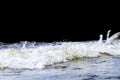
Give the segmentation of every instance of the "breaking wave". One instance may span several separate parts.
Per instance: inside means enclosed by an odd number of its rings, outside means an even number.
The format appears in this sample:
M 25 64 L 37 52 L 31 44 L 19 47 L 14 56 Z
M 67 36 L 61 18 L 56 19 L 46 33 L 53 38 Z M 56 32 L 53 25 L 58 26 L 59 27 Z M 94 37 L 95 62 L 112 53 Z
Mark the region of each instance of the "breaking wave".
M 100 39 L 97 41 L 93 41 L 75 42 L 59 42 L 47 43 L 29 42 L 25 41 L 25 42 L 10 44 L 0 44 L 0 66 L 1 70 L 3 68 L 20 69 L 42 69 L 49 65 L 57 63 L 64 62 L 80 58 L 87 57 L 95 57 L 110 56 L 120 56 L 120 40 L 115 40 L 111 41 L 107 40 L 109 41 L 102 40 L 102 35 L 100 35 Z

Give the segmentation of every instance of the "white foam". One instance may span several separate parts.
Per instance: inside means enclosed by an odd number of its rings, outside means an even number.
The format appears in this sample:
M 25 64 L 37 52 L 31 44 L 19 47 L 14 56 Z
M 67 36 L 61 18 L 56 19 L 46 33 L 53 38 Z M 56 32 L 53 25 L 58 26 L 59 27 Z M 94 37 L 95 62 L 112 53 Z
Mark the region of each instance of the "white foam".
M 98 41 L 79 42 L 61 42 L 57 44 L 57 42 L 53 46 L 53 43 L 50 44 L 40 45 L 36 47 L 26 47 L 27 44 L 31 44 L 26 42 L 24 43 L 26 44 L 22 46 L 22 49 L 16 48 L 9 48 L 9 47 L 5 49 L 1 49 L 0 52 L 0 66 L 3 67 L 13 68 L 17 69 L 21 69 L 25 68 L 32 69 L 38 68 L 41 69 L 45 68 L 46 65 L 48 65 L 56 63 L 63 62 L 77 58 L 86 57 L 98 57 L 104 55 L 100 53 L 107 53 L 111 55 L 116 56 L 120 55 L 120 42 L 119 40 L 117 41 L 111 43 L 113 44 L 98 43 Z M 25 47 L 23 49 L 23 46 Z M 19 47 L 19 44 L 18 45 Z
M 27 41 L 19 43 L 11 44 L 7 45 L 1 44 L 0 47 L 0 68 L 4 68 L 6 67 L 16 69 L 21 69 L 25 68 L 30 69 L 34 69 L 39 68 L 37 69 L 42 69 L 46 67 L 46 65 L 51 65 L 51 64 L 63 62 L 71 60 L 78 58 L 87 57 L 98 57 L 107 55 L 116 56 L 120 56 L 120 40 L 112 40 L 110 41 L 109 37 L 110 33 L 110 29 L 107 33 L 106 39 L 104 43 L 103 36 L 104 35 L 100 35 L 100 39 L 97 41 L 78 42 L 63 42 L 45 43 L 27 42 Z

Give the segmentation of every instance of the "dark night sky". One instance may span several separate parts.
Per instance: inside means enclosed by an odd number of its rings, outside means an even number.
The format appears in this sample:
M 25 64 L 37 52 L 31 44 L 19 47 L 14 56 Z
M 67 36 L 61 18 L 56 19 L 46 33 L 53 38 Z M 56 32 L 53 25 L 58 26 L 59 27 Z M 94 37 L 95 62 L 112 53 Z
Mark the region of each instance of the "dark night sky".
M 120 16 L 118 8 L 118 6 L 111 6 L 111 4 L 107 5 L 105 3 L 106 7 L 102 7 L 100 3 L 100 7 L 98 4 L 93 5 L 83 5 L 85 6 L 77 5 L 66 5 L 65 3 L 65 6 L 55 4 L 57 5 L 42 6 L 38 5 L 33 7 L 34 6 L 28 6 L 24 7 L 20 6 L 15 6 L 7 7 L 3 9 L 1 17 L 1 24 L 0 26 L 2 27 L 0 33 L 0 41 L 3 42 L 13 42 L 26 41 L 24 40 L 31 41 L 40 41 L 44 42 L 61 41 L 65 40 L 66 41 L 81 41 L 92 40 L 96 40 L 99 38 L 99 34 L 104 34 L 105 36 L 107 32 L 110 28 L 112 30 L 111 34 L 112 34 L 119 31 L 120 21 Z

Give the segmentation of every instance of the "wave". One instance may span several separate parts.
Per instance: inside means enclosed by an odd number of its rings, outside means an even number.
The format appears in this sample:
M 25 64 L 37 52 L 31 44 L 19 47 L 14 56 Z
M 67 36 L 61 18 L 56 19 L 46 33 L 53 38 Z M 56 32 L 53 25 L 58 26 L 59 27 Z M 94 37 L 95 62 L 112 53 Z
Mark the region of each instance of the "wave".
M 112 30 L 109 30 L 106 37 L 107 37 L 106 40 L 103 40 L 103 35 L 100 35 L 100 39 L 97 41 L 92 41 L 74 42 L 58 42 L 48 43 L 32 42 L 28 42 L 26 41 L 18 43 L 10 44 L 8 44 L 0 43 L 0 69 L 10 68 L 13 69 L 42 69 L 49 65 L 57 63 L 64 62 L 80 58 L 87 57 L 95 57 L 110 56 L 120 56 L 120 40 L 118 39 L 120 35 L 118 33 L 109 38 L 110 32 Z
M 0 68 L 4 68 L 19 69 L 42 69 L 49 65 L 57 63 L 64 62 L 71 60 L 78 59 L 76 58 L 90 57 L 94 57 L 109 56 L 120 56 L 120 40 L 113 40 L 115 41 L 111 41 L 109 44 L 104 42 L 99 41 L 95 41 L 77 42 L 62 42 L 46 43 L 28 42 L 27 41 L 19 43 L 9 44 L 1 44 L 0 53 Z

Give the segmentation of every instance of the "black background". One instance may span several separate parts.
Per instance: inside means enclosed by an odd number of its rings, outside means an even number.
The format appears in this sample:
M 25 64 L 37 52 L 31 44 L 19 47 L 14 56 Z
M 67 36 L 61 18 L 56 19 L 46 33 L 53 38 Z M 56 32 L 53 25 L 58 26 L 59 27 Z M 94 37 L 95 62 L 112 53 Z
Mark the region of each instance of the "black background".
M 92 4 L 88 2 L 89 3 L 81 3 L 77 4 L 77 1 L 75 4 L 71 2 L 72 3 L 64 3 L 66 4 L 58 3 L 49 4 L 49 1 L 48 3 L 32 4 L 27 3 L 23 4 L 17 4 L 6 6 L 7 5 L 2 6 L 1 15 L 1 22 L 0 28 L 1 26 L 0 33 L 0 42 L 10 42 L 29 41 L 47 42 L 60 41 L 79 41 L 94 40 L 98 40 L 100 34 L 103 34 L 105 39 L 107 31 L 110 30 L 111 30 L 111 35 L 119 31 L 120 21 L 119 6 L 117 6 L 117 4 L 110 3 L 112 4 L 106 3 L 102 4 L 94 3 Z

